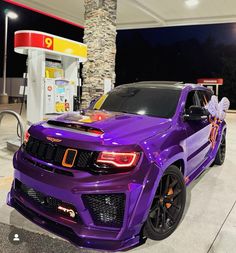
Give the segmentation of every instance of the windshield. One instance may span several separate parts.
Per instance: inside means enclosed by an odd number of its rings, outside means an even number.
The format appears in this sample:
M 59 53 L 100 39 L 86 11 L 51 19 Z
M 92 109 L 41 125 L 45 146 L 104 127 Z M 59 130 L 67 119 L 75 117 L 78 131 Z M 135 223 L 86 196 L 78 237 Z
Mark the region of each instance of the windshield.
M 118 88 L 111 91 L 104 101 L 100 109 L 103 109 L 108 111 L 123 112 L 134 114 L 138 114 L 158 117 L 163 118 L 171 118 L 175 113 L 181 89 L 175 89 L 159 87 L 121 87 L 123 88 Z

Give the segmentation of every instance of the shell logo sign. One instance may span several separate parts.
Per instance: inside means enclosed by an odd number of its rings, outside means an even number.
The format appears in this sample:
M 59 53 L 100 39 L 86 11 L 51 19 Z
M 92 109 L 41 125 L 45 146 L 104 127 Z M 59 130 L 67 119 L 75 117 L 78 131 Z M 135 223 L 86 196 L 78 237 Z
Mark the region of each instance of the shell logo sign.
M 197 82 L 198 84 L 203 85 L 223 85 L 223 79 L 221 78 L 200 78 L 202 79 L 198 79 Z
M 52 89 L 52 86 L 48 86 L 47 89 L 48 91 L 52 91 L 53 87 Z
M 63 55 L 72 57 L 77 58 L 82 62 L 86 61 L 87 57 L 87 47 L 85 44 L 57 36 L 42 32 L 34 31 L 24 30 L 15 32 L 14 43 L 16 53 L 27 54 L 28 49 L 36 49 L 46 51 L 50 51 L 51 53 Z

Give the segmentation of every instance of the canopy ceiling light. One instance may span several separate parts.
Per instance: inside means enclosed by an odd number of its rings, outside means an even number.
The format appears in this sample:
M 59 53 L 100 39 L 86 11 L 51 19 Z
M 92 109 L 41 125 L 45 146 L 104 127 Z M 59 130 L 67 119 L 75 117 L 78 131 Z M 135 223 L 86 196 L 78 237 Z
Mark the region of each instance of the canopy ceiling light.
M 186 0 L 185 3 L 187 6 L 191 8 L 192 7 L 194 7 L 198 5 L 199 4 L 199 0 Z

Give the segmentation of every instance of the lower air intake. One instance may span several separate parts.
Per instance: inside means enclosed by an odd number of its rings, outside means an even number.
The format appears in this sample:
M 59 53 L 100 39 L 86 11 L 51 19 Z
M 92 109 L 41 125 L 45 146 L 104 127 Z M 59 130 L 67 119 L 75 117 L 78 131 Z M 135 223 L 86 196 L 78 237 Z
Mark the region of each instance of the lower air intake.
M 103 226 L 119 228 L 122 227 L 123 223 L 124 214 L 125 206 L 125 194 L 119 193 L 117 194 L 86 194 L 82 195 L 82 198 L 86 207 L 89 211 L 95 225 L 99 226 Z
M 77 221 L 79 220 L 79 216 L 75 207 L 68 203 L 66 203 L 62 201 L 51 196 L 45 195 L 42 193 L 32 188 L 25 185 L 19 181 L 20 180 L 15 179 L 15 190 L 22 195 L 26 197 L 34 203 L 38 205 L 42 208 L 48 211 L 59 214 L 66 217 L 66 218 Z

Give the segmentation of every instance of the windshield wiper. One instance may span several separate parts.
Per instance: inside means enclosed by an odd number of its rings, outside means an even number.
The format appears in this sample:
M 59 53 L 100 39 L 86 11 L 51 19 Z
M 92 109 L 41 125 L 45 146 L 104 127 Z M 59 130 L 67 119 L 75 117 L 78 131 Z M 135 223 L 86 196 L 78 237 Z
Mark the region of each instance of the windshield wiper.
M 120 111 L 118 112 L 130 114 L 139 115 L 137 113 L 125 111 Z

